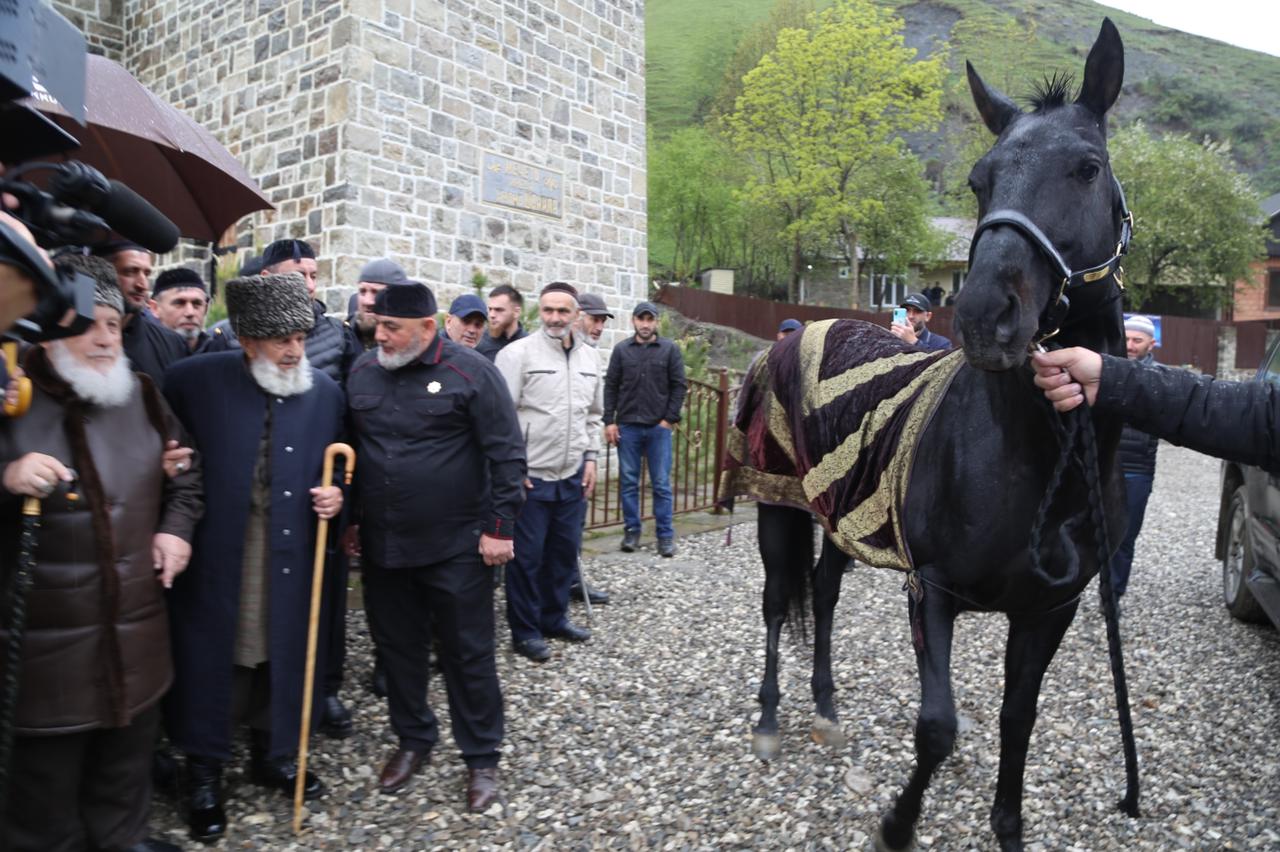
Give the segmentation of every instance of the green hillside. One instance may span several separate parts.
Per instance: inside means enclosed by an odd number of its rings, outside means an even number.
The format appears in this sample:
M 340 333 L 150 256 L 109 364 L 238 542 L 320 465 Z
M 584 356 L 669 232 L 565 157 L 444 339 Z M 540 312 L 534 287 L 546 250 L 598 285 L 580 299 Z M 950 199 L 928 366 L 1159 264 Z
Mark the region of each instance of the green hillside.
M 1280 136 L 1280 58 L 1169 29 L 1089 0 L 961 0 L 910 2 L 880 0 L 904 17 L 908 44 L 926 52 L 937 40 L 949 43 L 952 76 L 947 88 L 947 126 L 935 137 L 909 140 L 924 160 L 944 165 L 957 156 L 948 141 L 964 139 L 963 126 L 975 120 L 963 76 L 964 60 L 971 60 L 986 80 L 1015 97 L 1025 95 L 1033 82 L 1054 69 L 1078 73 L 1104 15 L 1112 17 L 1126 44 L 1126 84 L 1113 118 L 1122 124 L 1140 118 L 1153 128 L 1182 131 L 1231 141 L 1236 160 L 1250 173 L 1263 196 L 1280 190 L 1280 160 L 1271 155 L 1266 143 Z M 745 31 L 768 14 L 774 0 L 648 0 L 646 7 L 648 118 L 651 131 L 659 136 L 700 120 L 720 85 L 725 65 Z

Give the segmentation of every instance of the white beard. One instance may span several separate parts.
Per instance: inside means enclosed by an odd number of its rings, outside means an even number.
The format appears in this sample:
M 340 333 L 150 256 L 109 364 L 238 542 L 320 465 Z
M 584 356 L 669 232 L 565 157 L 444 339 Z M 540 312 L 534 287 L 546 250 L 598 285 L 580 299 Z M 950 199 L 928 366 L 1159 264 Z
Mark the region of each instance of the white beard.
M 267 358 L 250 358 L 249 369 L 252 377 L 262 390 L 271 395 L 281 397 L 301 395 L 310 390 L 313 384 L 312 368 L 304 352 L 298 365 L 288 370 L 279 367 Z
M 66 381 L 79 398 L 91 404 L 106 408 L 120 407 L 129 401 L 138 382 L 125 355 L 121 352 L 108 372 L 104 374 L 76 359 L 60 340 L 54 340 L 47 350 L 51 364 L 62 379 Z
M 377 350 L 377 359 L 380 366 L 389 371 L 394 371 L 404 367 L 421 357 L 425 348 L 422 344 L 422 335 L 414 335 L 410 340 L 410 345 L 400 352 L 388 355 L 380 346 Z

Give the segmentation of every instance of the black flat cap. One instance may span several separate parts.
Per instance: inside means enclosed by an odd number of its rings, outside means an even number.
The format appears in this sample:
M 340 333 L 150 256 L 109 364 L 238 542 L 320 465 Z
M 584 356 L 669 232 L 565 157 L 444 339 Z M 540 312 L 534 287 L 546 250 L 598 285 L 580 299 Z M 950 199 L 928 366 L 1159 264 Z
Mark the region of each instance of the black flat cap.
M 413 318 L 434 317 L 437 312 L 437 301 L 430 289 L 421 283 L 390 284 L 376 295 L 373 310 L 374 315 L 403 318 Z
M 262 258 L 263 268 L 269 267 L 281 262 L 288 260 L 298 261 L 304 258 L 316 259 L 316 254 L 312 246 L 305 241 L 294 239 L 282 239 L 271 243 L 264 252 Z
M 593 316 L 604 316 L 610 318 L 615 317 L 609 310 L 605 301 L 600 295 L 584 292 L 578 296 L 579 305 L 583 313 Z
M 183 288 L 198 288 L 207 293 L 208 292 L 205 282 L 198 272 L 187 267 L 176 267 L 162 271 L 156 278 L 152 290 L 153 298 L 165 290 Z

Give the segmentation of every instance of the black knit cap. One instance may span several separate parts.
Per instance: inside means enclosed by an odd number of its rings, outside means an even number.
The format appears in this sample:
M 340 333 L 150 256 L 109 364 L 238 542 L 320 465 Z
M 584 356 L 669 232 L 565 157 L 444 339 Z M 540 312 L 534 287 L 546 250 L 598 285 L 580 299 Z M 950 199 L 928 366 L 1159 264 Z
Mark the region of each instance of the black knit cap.
M 549 283 L 542 288 L 540 295 L 544 295 L 555 292 L 563 292 L 569 294 L 576 300 L 578 297 L 578 292 L 576 288 L 565 282 L 558 281 Z
M 152 291 L 152 297 L 154 298 L 167 289 L 189 288 L 199 288 L 207 294 L 207 288 L 204 281 L 198 272 L 187 267 L 178 267 L 165 270 L 156 277 Z
M 436 300 L 430 289 L 419 283 L 388 285 L 376 295 L 372 313 L 379 316 L 403 318 L 413 318 L 434 317 L 437 312 Z
M 312 246 L 305 241 L 294 239 L 282 239 L 269 244 L 262 256 L 263 269 L 287 260 L 299 261 L 304 258 L 315 259 L 316 254 Z

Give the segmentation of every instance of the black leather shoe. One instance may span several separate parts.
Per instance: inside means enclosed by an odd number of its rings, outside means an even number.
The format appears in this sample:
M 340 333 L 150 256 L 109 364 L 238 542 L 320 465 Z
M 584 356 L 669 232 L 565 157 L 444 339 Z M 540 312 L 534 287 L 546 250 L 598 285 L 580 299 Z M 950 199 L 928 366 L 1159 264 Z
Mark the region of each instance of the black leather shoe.
M 576 626 L 570 622 L 565 622 L 562 626 L 553 631 L 544 631 L 545 635 L 550 638 L 561 639 L 571 642 L 579 643 L 588 641 L 592 635 L 590 630 Z
M 552 657 L 551 652 L 545 641 L 541 637 L 513 642 L 514 651 L 519 654 L 536 663 L 542 663 L 547 661 Z
M 181 847 L 171 843 L 151 838 L 147 838 L 140 842 L 131 846 L 117 850 L 117 852 L 181 852 Z
M 222 767 L 221 762 L 188 756 L 187 761 L 187 788 L 188 826 L 192 839 L 206 843 L 215 842 L 225 835 L 227 828 L 227 819 L 222 805 L 221 784 Z
M 586 585 L 586 592 L 587 598 L 593 606 L 600 605 L 605 605 L 609 603 L 610 599 L 607 592 Z M 581 601 L 583 598 L 583 585 L 579 583 L 575 583 L 570 588 L 570 601 Z
M 675 556 L 675 547 L 674 540 L 670 538 L 664 538 L 658 540 L 658 552 L 660 556 L 669 558 Z
M 639 545 L 640 539 L 640 530 L 625 530 L 623 539 L 621 545 L 621 551 L 627 553 L 634 552 Z
M 321 733 L 330 738 L 337 739 L 344 739 L 352 735 L 354 727 L 351 713 L 343 704 L 337 695 L 326 696 L 323 702 L 323 716 L 318 729 Z
M 294 796 L 297 777 L 297 765 L 294 756 L 271 758 L 254 748 L 251 752 L 251 764 L 250 779 L 257 785 L 278 790 L 289 798 Z M 306 773 L 303 794 L 304 800 L 312 800 L 320 797 L 325 791 L 324 786 L 309 769 Z

